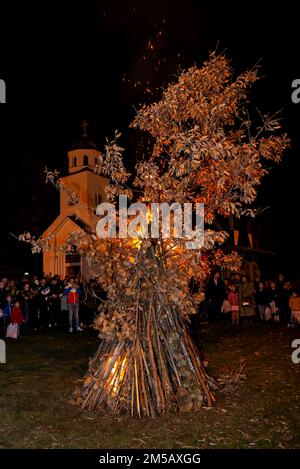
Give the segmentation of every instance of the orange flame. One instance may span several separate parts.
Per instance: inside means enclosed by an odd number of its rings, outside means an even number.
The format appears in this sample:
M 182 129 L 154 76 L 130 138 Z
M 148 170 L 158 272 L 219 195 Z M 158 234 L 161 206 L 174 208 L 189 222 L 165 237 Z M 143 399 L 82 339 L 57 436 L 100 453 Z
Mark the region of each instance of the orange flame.
M 126 356 L 121 362 L 121 357 L 118 357 L 110 373 L 107 383 L 108 388 L 111 389 L 110 393 L 112 397 L 116 397 L 118 393 L 121 384 L 123 380 L 126 368 L 126 364 L 127 360 Z M 109 357 L 109 361 L 108 363 L 112 360 Z

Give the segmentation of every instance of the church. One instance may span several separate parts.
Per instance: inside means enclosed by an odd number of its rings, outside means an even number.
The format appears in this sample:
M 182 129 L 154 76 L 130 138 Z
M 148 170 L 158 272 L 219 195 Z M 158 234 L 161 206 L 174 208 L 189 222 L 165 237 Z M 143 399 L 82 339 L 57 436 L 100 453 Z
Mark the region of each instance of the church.
M 62 279 L 67 275 L 72 276 L 85 275 L 88 267 L 85 259 L 77 253 L 75 247 L 73 251 L 67 254 L 63 253 L 61 248 L 66 242 L 68 237 L 71 233 L 78 232 L 90 226 L 95 227 L 97 222 L 96 217 L 96 208 L 99 203 L 106 200 L 105 189 L 108 184 L 108 179 L 94 172 L 100 153 L 97 149 L 96 144 L 88 137 L 87 130 L 88 123 L 85 120 L 82 125 L 83 132 L 79 142 L 75 143 L 68 153 L 68 174 L 60 179 L 60 183 L 72 191 L 76 196 L 71 201 L 66 191 L 60 190 L 60 213 L 50 226 L 46 230 L 41 237 L 45 238 L 51 235 L 50 248 L 43 251 L 43 269 L 44 275 L 51 276 L 58 274 Z

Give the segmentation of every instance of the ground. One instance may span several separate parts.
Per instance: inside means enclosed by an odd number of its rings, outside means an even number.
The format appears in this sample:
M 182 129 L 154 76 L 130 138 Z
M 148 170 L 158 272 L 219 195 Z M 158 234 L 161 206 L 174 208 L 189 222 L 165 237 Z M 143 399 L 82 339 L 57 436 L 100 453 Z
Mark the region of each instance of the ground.
M 230 392 L 218 394 L 216 405 L 210 409 L 203 409 L 197 413 L 190 413 L 140 421 L 135 419 L 100 416 L 73 406 L 69 402 L 72 391 L 82 377 L 87 367 L 88 359 L 96 349 L 98 340 L 93 332 L 70 335 L 59 333 L 32 336 L 18 341 L 7 341 L 7 364 L 0 364 L 0 448 L 241 448 L 300 448 L 300 366 L 291 362 L 291 343 L 294 338 L 300 338 L 300 329 L 288 329 L 282 326 L 257 324 L 237 327 L 204 325 L 197 332 L 197 340 L 201 339 L 201 345 L 204 350 L 210 372 L 217 376 L 231 369 L 237 370 L 245 359 L 247 379 Z

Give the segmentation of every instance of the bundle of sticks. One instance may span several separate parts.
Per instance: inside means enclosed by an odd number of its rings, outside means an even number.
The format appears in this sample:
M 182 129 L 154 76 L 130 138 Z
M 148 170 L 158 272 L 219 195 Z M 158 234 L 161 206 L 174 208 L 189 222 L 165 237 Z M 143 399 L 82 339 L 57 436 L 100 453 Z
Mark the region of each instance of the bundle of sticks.
M 108 410 L 114 414 L 127 414 L 138 417 L 148 416 L 152 417 L 178 411 L 182 412 L 198 409 L 202 406 L 211 406 L 215 400 L 213 391 L 221 386 L 212 378 L 208 375 L 201 361 L 199 353 L 189 334 L 185 321 L 173 306 L 168 305 L 161 296 L 152 293 L 148 301 L 143 300 L 138 305 L 136 315 L 137 330 L 133 339 L 121 342 L 116 339 L 110 341 L 106 340 L 102 341 L 95 355 L 90 362 L 89 369 L 83 381 L 83 385 L 75 390 L 75 403 L 90 410 Z

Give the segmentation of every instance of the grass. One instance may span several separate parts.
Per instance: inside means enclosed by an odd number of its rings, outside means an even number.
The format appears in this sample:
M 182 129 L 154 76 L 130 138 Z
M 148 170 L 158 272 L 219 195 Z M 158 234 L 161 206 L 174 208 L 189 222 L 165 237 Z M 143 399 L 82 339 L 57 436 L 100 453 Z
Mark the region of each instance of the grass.
M 205 352 L 210 372 L 216 376 L 232 369 L 238 370 L 242 361 L 246 360 L 247 380 L 230 391 L 219 394 L 216 405 L 211 409 L 203 409 L 197 413 L 190 413 L 140 421 L 135 419 L 111 417 L 88 412 L 69 404 L 70 395 L 87 368 L 88 359 L 96 349 L 98 340 L 92 332 L 70 335 L 62 333 L 39 335 L 16 341 L 7 341 L 7 364 L 0 364 L 0 448 L 296 448 L 300 448 L 300 366 L 291 362 L 291 341 L 300 335 L 300 330 L 291 330 L 280 326 L 258 325 L 242 326 L 238 328 L 205 325 L 197 332 L 197 338 Z

